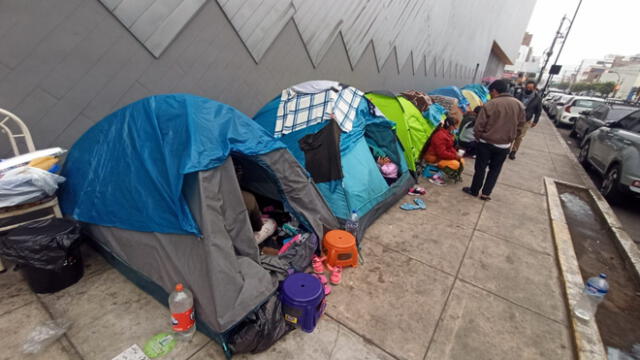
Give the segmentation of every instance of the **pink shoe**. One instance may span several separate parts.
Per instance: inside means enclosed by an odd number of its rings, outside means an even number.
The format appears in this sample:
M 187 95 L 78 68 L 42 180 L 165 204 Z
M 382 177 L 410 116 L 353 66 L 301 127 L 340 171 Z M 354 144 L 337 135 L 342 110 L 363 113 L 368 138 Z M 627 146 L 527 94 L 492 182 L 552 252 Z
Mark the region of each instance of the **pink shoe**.
M 313 255 L 312 260 L 312 265 L 314 273 L 319 274 L 323 274 L 325 270 L 323 263 L 323 261 L 327 258 L 323 257 L 318 257 L 317 255 Z
M 312 275 L 316 276 L 315 277 L 319 279 L 323 286 L 324 285 L 325 285 L 329 282 L 324 274 L 319 274 L 317 273 Z
M 327 266 L 332 273 L 330 277 L 330 283 L 334 285 L 338 285 L 341 283 L 342 273 L 343 268 L 340 266 L 330 267 L 328 264 Z

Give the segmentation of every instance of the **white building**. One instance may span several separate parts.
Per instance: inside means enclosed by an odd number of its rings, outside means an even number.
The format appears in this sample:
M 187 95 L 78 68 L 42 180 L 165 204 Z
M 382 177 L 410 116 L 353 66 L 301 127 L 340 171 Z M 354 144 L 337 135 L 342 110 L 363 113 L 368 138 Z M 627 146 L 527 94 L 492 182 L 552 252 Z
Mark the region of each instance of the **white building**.
M 616 98 L 623 99 L 627 99 L 632 89 L 640 87 L 640 64 L 626 65 L 628 66 L 613 67 L 600 77 L 600 81 L 603 82 L 611 81 L 620 84 L 620 88 L 616 93 Z
M 538 73 L 540 69 L 541 56 L 533 56 L 533 49 L 530 45 L 533 34 L 526 32 L 523 38 L 522 42 L 518 51 L 518 55 L 513 64 L 514 65 L 506 65 L 504 69 L 506 72 L 517 73 Z

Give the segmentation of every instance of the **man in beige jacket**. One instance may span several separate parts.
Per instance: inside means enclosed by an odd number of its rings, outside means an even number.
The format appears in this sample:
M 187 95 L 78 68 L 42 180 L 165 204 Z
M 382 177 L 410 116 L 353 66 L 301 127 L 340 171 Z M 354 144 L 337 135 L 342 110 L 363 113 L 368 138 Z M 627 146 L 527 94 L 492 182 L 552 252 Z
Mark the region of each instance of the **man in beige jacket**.
M 479 196 L 483 200 L 490 200 L 490 196 L 499 176 L 503 164 L 517 135 L 518 126 L 522 125 L 525 121 L 525 109 L 520 101 L 508 94 L 508 87 L 506 82 L 502 80 L 496 80 L 489 87 L 491 100 L 487 102 L 478 115 L 474 128 L 474 134 L 478 141 L 474 175 L 471 186 L 463 188 L 464 192 L 473 196 Z

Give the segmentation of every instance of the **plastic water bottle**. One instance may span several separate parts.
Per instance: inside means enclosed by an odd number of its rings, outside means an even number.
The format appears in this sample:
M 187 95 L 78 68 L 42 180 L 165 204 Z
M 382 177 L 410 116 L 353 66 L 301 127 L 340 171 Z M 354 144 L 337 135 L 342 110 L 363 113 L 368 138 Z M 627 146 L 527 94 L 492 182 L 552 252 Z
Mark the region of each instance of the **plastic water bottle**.
M 172 292 L 169 297 L 169 306 L 171 314 L 171 323 L 174 336 L 176 340 L 185 341 L 190 341 L 196 331 L 196 330 L 193 294 L 188 289 L 184 288 L 183 284 L 179 283 L 175 286 L 175 291 Z
M 359 225 L 359 217 L 356 210 L 352 210 L 352 211 L 350 219 L 347 220 L 345 224 L 345 230 L 350 233 L 355 237 L 357 238 L 358 229 Z
M 586 320 L 591 319 L 596 313 L 598 304 L 602 302 L 609 289 L 608 283 L 606 279 L 607 275 L 601 272 L 598 277 L 593 277 L 589 278 L 578 301 L 575 306 L 574 313 L 579 317 Z

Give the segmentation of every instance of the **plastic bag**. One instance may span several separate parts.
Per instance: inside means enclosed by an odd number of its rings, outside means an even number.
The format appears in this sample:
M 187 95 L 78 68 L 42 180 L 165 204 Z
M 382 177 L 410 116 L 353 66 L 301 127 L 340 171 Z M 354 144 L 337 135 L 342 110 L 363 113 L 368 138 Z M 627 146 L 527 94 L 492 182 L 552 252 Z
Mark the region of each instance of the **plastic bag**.
M 54 194 L 58 188 L 58 184 L 64 182 L 65 178 L 61 176 L 36 168 L 28 167 L 21 167 L 6 172 L 0 180 L 0 207 L 7 207 L 32 202 Z
M 229 343 L 231 349 L 234 354 L 241 353 L 258 353 L 266 350 L 294 328 L 285 322 L 281 302 L 278 298 L 277 294 L 273 294 L 268 301 L 246 318 L 243 322 L 239 324 L 236 331 L 231 335 Z
M 23 345 L 23 352 L 26 354 L 34 354 L 39 352 L 53 343 L 65 333 L 71 325 L 71 321 L 64 319 L 60 319 L 56 320 L 50 320 L 36 327 L 30 334 Z
M 0 255 L 18 264 L 27 265 L 42 269 L 59 270 L 64 265 L 71 250 L 79 245 L 80 235 L 80 225 L 76 221 L 56 218 L 30 222 L 9 231 L 4 237 L 0 238 Z

